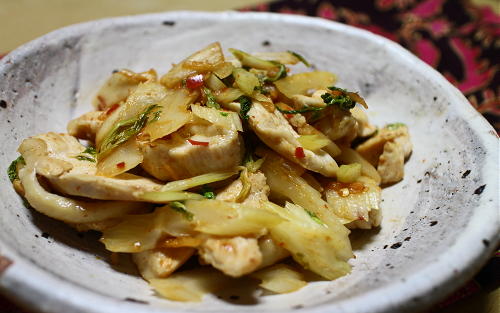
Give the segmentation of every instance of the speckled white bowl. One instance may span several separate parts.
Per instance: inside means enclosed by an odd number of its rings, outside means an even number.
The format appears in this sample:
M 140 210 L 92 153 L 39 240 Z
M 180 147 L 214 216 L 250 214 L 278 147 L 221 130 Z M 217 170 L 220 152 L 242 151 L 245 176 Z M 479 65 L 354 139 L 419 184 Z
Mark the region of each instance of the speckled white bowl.
M 71 117 L 90 109 L 90 100 L 97 88 L 115 68 L 147 69 L 152 67 L 165 71 L 175 62 L 208 43 L 219 40 L 225 48 L 235 47 L 251 51 L 279 51 L 290 49 L 300 52 L 318 68 L 338 73 L 341 86 L 360 91 L 370 105 L 370 117 L 375 123 L 404 122 L 409 126 L 415 150 L 406 166 L 406 175 L 403 181 L 384 190 L 384 218 L 380 230 L 358 233 L 353 237 L 357 258 L 352 261 L 352 274 L 332 282 L 315 282 L 293 294 L 259 297 L 243 297 L 238 301 L 210 296 L 201 303 L 175 303 L 155 297 L 145 282 L 124 268 L 113 268 L 104 260 L 106 253 L 93 235 L 78 236 L 72 229 L 26 208 L 11 187 L 6 175 L 1 175 L 2 199 L 0 218 L 0 286 L 3 292 L 30 307 L 43 312 L 120 312 L 281 312 L 294 309 L 303 312 L 399 312 L 420 311 L 439 300 L 470 278 L 488 258 L 498 241 L 499 222 L 498 199 L 498 138 L 491 126 L 472 108 L 464 97 L 438 73 L 396 44 L 365 31 L 315 18 L 271 14 L 226 12 L 222 13 L 170 12 L 169 13 L 102 20 L 73 26 L 56 31 L 25 45 L 11 53 L 0 62 L 0 99 L 7 103 L 0 108 L 0 126 L 4 135 L 1 140 L 1 168 L 5 169 L 16 156 L 16 149 L 24 137 L 53 130 L 64 131 L 66 123 Z

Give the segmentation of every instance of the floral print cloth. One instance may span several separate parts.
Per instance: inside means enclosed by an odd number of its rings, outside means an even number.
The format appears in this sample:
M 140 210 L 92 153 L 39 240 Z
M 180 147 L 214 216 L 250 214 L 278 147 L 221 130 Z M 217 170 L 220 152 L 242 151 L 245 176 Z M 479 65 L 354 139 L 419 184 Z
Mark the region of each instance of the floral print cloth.
M 464 94 L 475 108 L 500 132 L 500 15 L 496 14 L 490 6 L 477 6 L 470 1 L 450 0 L 330 0 L 281 0 L 259 5 L 255 7 L 242 9 L 242 11 L 270 11 L 282 13 L 316 16 L 344 23 L 364 29 L 398 42 L 441 73 Z

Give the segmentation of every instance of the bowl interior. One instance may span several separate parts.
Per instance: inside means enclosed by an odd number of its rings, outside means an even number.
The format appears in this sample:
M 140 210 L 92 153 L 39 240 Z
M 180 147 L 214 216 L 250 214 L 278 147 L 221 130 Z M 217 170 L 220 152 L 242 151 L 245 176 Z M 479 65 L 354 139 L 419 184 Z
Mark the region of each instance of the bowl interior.
M 341 25 L 313 19 L 271 15 L 225 13 L 217 14 L 187 13 L 172 13 L 96 22 L 62 30 L 30 44 L 8 56 L 0 68 L 0 98 L 7 102 L 7 108 L 1 109 L 0 126 L 6 135 L 2 140 L 1 165 L 5 169 L 16 156 L 16 150 L 23 138 L 48 131 L 64 132 L 68 120 L 91 109 L 90 101 L 98 88 L 114 69 L 128 68 L 139 72 L 153 67 L 163 74 L 174 63 L 211 42 L 219 41 L 225 49 L 233 47 L 249 51 L 282 51 L 290 49 L 302 53 L 317 69 L 335 72 L 339 78 L 339 86 L 359 91 L 370 106 L 369 117 L 375 125 L 399 122 L 408 124 L 414 147 L 413 153 L 405 168 L 405 180 L 383 190 L 383 222 L 379 230 L 355 231 L 352 236 L 356 257 L 352 262 L 352 274 L 331 282 L 314 282 L 296 293 L 263 297 L 244 290 L 206 297 L 203 303 L 175 303 L 157 298 L 142 279 L 124 261 L 115 267 L 107 263 L 108 254 L 97 241 L 98 234 L 79 235 L 69 227 L 26 208 L 11 187 L 6 175 L 1 176 L 3 198 L 0 219 L 0 252 L 45 275 L 48 286 L 66 286 L 76 294 L 85 293 L 91 299 L 117 304 L 123 309 L 134 308 L 135 312 L 170 308 L 220 312 L 224 310 L 253 311 L 271 311 L 302 307 L 320 310 L 327 304 L 341 312 L 371 312 L 393 309 L 409 310 L 429 304 L 466 279 L 477 266 L 485 247 L 481 240 L 492 240 L 496 224 L 474 231 L 480 223 L 478 215 L 494 217 L 495 185 L 485 167 L 494 166 L 488 150 L 496 140 L 495 134 L 485 135 L 489 128 L 468 105 L 463 97 L 434 71 L 394 44 L 373 35 Z M 70 301 L 50 290 L 39 290 L 40 295 L 48 295 L 62 312 Z M 88 304 L 90 312 L 99 312 L 107 309 Z M 389 290 L 393 291 L 389 298 L 377 297 Z M 450 282 L 454 269 L 457 277 L 455 283 Z M 233 294 L 239 294 L 239 300 L 230 299 Z M 465 258 L 457 263 L 452 256 Z M 478 188 L 487 184 L 483 192 Z

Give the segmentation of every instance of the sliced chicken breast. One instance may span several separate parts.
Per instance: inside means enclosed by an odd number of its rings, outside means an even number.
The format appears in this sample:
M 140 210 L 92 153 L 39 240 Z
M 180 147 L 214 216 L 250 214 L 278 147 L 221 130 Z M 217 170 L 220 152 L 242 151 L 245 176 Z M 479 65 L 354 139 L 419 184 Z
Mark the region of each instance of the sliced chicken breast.
M 381 178 L 382 184 L 392 183 L 400 181 L 404 175 L 404 161 L 411 154 L 412 148 L 408 128 L 402 124 L 393 124 L 383 128 L 374 136 L 358 146 L 355 150 L 373 165 L 376 166 Z
M 258 268 L 262 261 L 262 254 L 259 247 L 257 239 L 253 238 L 239 237 L 225 238 L 209 238 L 200 246 L 198 250 L 201 260 L 211 265 L 225 273 L 227 275 L 234 277 L 239 277 L 254 271 Z
M 301 148 L 300 144 L 298 141 L 299 136 L 284 116 L 277 109 L 272 113 L 266 110 L 264 106 L 257 101 L 253 101 L 252 107 L 248 113 L 249 117 L 249 125 L 259 138 L 268 146 L 289 160 L 299 164 L 305 168 L 323 175 L 327 177 L 334 177 L 338 168 L 337 164 L 333 158 L 326 152 L 322 150 L 314 151 L 303 149 L 304 155 L 297 154 L 297 148 Z
M 142 166 L 148 173 L 161 180 L 169 181 L 183 179 L 211 172 L 231 170 L 241 164 L 244 148 L 242 139 L 236 130 L 227 129 L 210 123 L 201 119 L 197 118 L 193 122 L 186 125 L 167 138 L 157 140 L 151 143 L 147 142 L 140 143 L 140 147 L 144 157 Z
M 67 134 L 47 133 L 25 139 L 20 146 L 18 150 L 25 159 L 27 164 L 33 164 L 38 175 L 45 177 L 53 188 L 62 193 L 74 196 L 80 196 L 94 199 L 109 200 L 119 200 L 130 201 L 139 200 L 136 195 L 142 192 L 156 191 L 160 189 L 162 185 L 150 179 L 126 173 L 113 177 L 96 176 L 96 163 L 91 161 L 92 155 L 83 153 L 86 148 L 73 137 Z

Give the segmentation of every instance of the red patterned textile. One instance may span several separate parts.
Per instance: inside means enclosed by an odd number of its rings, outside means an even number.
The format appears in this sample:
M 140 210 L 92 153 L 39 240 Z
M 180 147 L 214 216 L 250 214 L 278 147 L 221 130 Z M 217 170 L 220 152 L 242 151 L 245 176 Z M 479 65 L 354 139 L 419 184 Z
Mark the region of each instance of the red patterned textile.
M 467 97 L 473 106 L 500 132 L 500 17 L 490 6 L 475 6 L 470 1 L 448 0 L 376 0 L 372 1 L 360 0 L 314 0 L 310 1 L 290 0 L 282 0 L 245 9 L 241 11 L 268 11 L 291 14 L 298 14 L 322 17 L 326 19 L 337 21 L 368 30 L 397 42 L 404 46 L 424 61 L 438 70 Z

